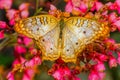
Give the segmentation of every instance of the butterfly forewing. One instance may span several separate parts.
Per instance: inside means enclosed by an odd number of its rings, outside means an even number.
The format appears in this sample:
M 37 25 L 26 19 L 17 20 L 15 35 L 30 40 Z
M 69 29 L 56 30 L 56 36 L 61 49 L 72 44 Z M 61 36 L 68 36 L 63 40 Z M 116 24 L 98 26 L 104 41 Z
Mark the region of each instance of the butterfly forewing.
M 43 36 L 50 31 L 55 27 L 56 27 L 57 23 L 58 25 L 58 21 L 55 17 L 48 15 L 39 15 L 41 16 L 36 16 L 25 19 L 23 19 L 19 21 L 16 23 L 14 28 L 15 30 L 16 31 L 21 34 L 23 34 L 31 38 L 37 39 L 42 36 Z
M 62 59 L 66 62 L 76 62 L 76 61 L 78 54 L 80 54 L 87 45 L 88 44 L 89 44 L 98 39 L 101 37 L 104 37 L 108 35 L 109 29 L 108 27 L 93 20 L 88 19 L 81 17 L 73 17 L 69 18 L 69 19 L 65 21 L 65 28 L 63 29 L 62 44 L 63 52 L 61 54 Z
M 17 31 L 19 33 L 27 36 L 34 39 L 38 47 L 41 49 L 42 53 L 42 59 L 45 60 L 55 60 L 59 58 L 60 54 L 59 52 L 58 54 L 58 45 L 60 30 L 59 23 L 58 25 L 59 21 L 58 22 L 57 18 L 54 17 L 49 15 L 39 15 L 41 16 L 36 16 L 25 19 L 23 19 L 19 21 L 16 23 L 14 28 L 16 32 Z

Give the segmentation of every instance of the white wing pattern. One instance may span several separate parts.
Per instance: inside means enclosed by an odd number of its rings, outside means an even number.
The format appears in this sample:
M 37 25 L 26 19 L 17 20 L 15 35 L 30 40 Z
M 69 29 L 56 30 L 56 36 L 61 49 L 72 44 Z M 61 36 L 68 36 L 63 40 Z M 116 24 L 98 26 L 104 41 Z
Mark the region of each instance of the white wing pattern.
M 62 38 L 60 38 L 60 20 L 50 15 L 39 15 L 41 16 L 36 16 L 21 20 L 16 23 L 14 28 L 16 32 L 20 33 L 21 34 L 25 35 L 35 40 L 36 43 L 42 52 L 42 59 L 45 60 L 52 60 L 52 61 L 57 59 L 61 57 L 61 59 L 65 61 L 66 62 L 76 62 L 78 54 L 79 55 L 84 50 L 87 45 L 100 38 L 103 37 L 107 36 L 109 32 L 109 28 L 103 24 L 101 24 L 96 21 L 89 19 L 81 17 L 71 17 L 64 21 L 64 23 L 63 27 L 64 27 L 62 31 Z M 62 42 L 59 42 L 60 41 Z
M 39 16 L 32 17 L 25 19 L 21 20 L 16 23 L 14 28 L 15 30 L 16 31 L 21 34 L 25 35 L 35 40 L 36 43 L 42 52 L 42 59 L 45 60 L 54 60 L 58 59 L 60 55 L 57 51 L 58 51 L 58 45 L 60 29 L 58 20 L 54 17 L 49 15 L 50 16 L 46 15 L 41 15 Z
M 65 26 L 63 30 L 62 41 L 62 48 L 63 52 L 61 53 L 62 59 L 66 62 L 76 62 L 77 58 L 78 54 L 79 56 L 80 54 L 87 45 L 88 44 L 89 44 L 98 39 L 105 36 L 108 36 L 109 30 L 110 29 L 106 26 L 97 22 L 96 21 L 81 17 L 72 17 L 70 18 L 69 18 L 65 21 L 65 25 L 63 26 Z

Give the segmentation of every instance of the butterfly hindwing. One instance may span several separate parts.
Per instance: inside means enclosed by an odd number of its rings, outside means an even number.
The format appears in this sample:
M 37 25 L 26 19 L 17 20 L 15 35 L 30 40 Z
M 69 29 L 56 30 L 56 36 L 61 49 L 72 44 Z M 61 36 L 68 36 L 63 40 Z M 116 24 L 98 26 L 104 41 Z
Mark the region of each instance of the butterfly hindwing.
M 58 26 L 56 27 L 52 30 L 47 33 L 42 37 L 36 41 L 37 44 L 41 50 L 43 54 L 42 55 L 42 59 L 45 60 L 53 60 L 51 61 L 58 59 L 60 57 L 60 53 L 58 53 L 59 45 L 58 40 L 59 42 L 59 37 L 60 29 Z
M 61 56 L 63 61 L 64 60 L 66 62 L 76 62 L 77 56 L 78 51 L 80 51 L 82 47 L 83 48 L 84 48 L 84 44 L 83 46 L 81 39 L 80 41 L 79 38 L 72 32 L 67 28 L 69 27 L 65 27 L 63 30 L 62 41 L 62 51 Z

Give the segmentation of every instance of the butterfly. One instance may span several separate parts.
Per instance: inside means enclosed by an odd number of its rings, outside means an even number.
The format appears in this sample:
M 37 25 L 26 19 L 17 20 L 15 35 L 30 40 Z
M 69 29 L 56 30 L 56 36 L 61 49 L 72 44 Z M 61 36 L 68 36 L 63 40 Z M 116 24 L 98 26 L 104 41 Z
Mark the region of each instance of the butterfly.
M 98 39 L 108 35 L 109 31 L 109 30 L 108 26 L 105 25 L 94 20 L 85 18 L 83 17 L 71 17 L 67 19 L 58 19 L 55 17 L 51 15 L 38 15 L 40 16 L 35 16 L 28 18 L 19 20 L 15 25 L 14 27 L 15 31 L 28 37 L 33 39 L 42 52 L 42 59 L 45 60 L 49 60 L 53 61 L 59 58 L 60 58 L 65 62 L 76 62 L 78 55 L 80 55 L 87 45 L 93 42 Z

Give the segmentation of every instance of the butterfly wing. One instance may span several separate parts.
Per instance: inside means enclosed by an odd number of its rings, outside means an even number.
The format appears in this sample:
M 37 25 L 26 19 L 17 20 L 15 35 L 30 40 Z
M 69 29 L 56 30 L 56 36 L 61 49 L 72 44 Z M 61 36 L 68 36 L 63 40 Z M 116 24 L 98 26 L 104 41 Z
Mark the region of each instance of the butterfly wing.
M 14 27 L 15 31 L 19 33 L 27 36 L 35 40 L 35 41 L 37 45 L 41 50 L 42 52 L 42 56 L 43 60 L 54 60 L 58 58 L 60 54 L 58 52 L 57 54 L 58 46 L 59 36 L 60 30 L 58 22 L 59 22 L 55 17 L 48 15 L 39 15 L 41 16 L 36 16 L 25 19 L 23 19 L 17 22 Z
M 59 32 L 60 28 L 58 27 L 54 27 L 56 28 L 52 30 L 42 37 L 39 37 L 41 38 L 35 41 L 37 45 L 38 45 L 41 50 L 43 54 L 42 55 L 42 59 L 45 60 L 51 60 L 52 61 L 58 59 L 60 56 L 60 54 L 58 50 L 59 50 L 59 42 L 58 44 L 59 38 L 59 34 L 60 30 Z
M 86 45 L 91 43 L 97 39 L 101 37 L 107 36 L 109 32 L 109 28 L 108 27 L 93 20 L 88 19 L 81 17 L 73 17 L 69 18 L 68 20 L 66 20 L 64 29 L 63 30 L 62 35 L 63 33 L 62 38 L 62 50 L 63 50 L 61 54 L 62 59 L 66 62 L 76 62 L 78 54 L 82 52 L 83 50 L 84 48 L 85 50 Z

